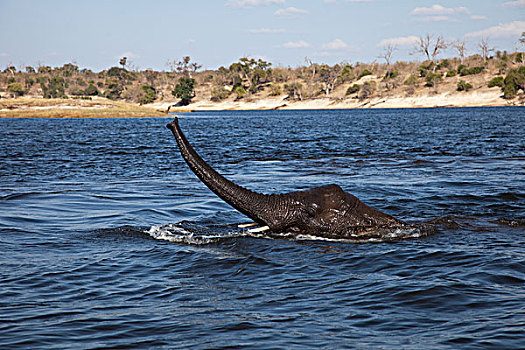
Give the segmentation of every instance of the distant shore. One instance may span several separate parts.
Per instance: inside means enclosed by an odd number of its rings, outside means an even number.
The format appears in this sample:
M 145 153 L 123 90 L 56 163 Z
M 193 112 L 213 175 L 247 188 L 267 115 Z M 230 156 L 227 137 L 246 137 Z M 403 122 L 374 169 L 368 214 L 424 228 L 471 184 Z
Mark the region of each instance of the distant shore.
M 266 98 L 249 100 L 212 102 L 208 100 L 199 100 L 187 106 L 180 107 L 176 106 L 177 101 L 164 101 L 141 106 L 137 104 L 118 101 L 113 101 L 103 98 L 95 98 L 91 100 L 75 99 L 54 99 L 32 98 L 25 97 L 13 99 L 0 99 L 0 118 L 111 118 L 134 117 L 164 117 L 168 108 L 170 113 L 183 113 L 195 111 L 260 110 L 352 109 L 409 108 L 461 107 L 525 106 L 518 99 L 506 100 L 501 97 L 501 89 L 486 88 L 476 90 L 472 92 L 448 92 L 415 96 L 387 96 L 361 100 L 353 98 L 340 99 L 324 98 L 309 99 L 301 101 L 290 101 L 285 98 Z

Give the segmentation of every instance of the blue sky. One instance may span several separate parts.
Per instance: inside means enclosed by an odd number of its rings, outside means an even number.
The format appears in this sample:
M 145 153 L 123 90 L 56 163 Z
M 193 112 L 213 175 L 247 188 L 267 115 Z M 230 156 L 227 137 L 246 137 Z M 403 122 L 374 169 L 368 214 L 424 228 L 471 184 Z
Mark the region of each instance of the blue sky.
M 189 55 L 204 68 L 215 69 L 222 65 L 227 66 L 244 56 L 267 59 L 275 65 L 288 66 L 303 65 L 306 57 L 315 62 L 332 64 L 344 61 L 352 63 L 379 61 L 384 46 L 389 43 L 396 45 L 392 60 L 422 60 L 421 55 L 411 55 L 416 37 L 428 34 L 441 35 L 448 40 L 466 39 L 469 54 L 479 52 L 478 45 L 482 37 L 488 38 L 490 45 L 498 50 L 525 50 L 518 42 L 521 32 L 525 32 L 525 0 L 408 0 L 212 0 L 174 1 L 153 0 L 145 1 L 108 1 L 0 0 L 0 69 L 8 65 L 47 65 L 58 66 L 69 62 L 98 71 L 118 64 L 119 57 L 126 56 L 136 69 L 168 70 L 167 61 Z M 440 57 L 455 56 L 453 49 L 444 52 Z

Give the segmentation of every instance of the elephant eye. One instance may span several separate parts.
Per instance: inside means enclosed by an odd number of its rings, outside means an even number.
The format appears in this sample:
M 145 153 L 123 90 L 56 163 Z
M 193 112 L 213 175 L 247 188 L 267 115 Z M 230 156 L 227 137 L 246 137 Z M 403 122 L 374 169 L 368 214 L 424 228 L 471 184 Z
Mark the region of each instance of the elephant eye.
M 315 217 L 317 212 L 318 207 L 319 207 L 318 205 L 314 203 L 315 204 L 310 205 L 305 208 L 307 213 L 310 217 Z

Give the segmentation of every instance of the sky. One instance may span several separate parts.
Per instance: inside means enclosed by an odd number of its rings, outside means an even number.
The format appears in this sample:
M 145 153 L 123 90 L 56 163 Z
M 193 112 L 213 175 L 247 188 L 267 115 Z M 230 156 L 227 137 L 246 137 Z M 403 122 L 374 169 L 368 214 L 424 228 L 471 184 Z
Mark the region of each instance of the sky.
M 228 66 L 243 56 L 270 61 L 274 66 L 301 66 L 307 61 L 331 64 L 342 62 L 385 62 L 381 57 L 388 43 L 395 46 L 391 60 L 424 60 L 420 54 L 414 54 L 414 44 L 417 38 L 429 34 L 435 37 L 441 34 L 447 41 L 466 40 L 468 54 L 479 53 L 479 43 L 484 37 L 495 50 L 512 52 L 525 49 L 518 40 L 525 29 L 525 0 L 270 0 L 200 0 L 184 1 L 152 0 L 144 1 L 98 0 L 82 1 L 32 0 L 0 0 L 0 70 L 11 64 L 17 67 L 46 65 L 59 66 L 70 63 L 97 71 L 118 65 L 120 58 L 126 56 L 131 69 L 168 70 L 168 61 L 178 60 L 188 55 L 204 69 L 216 69 L 221 66 Z M 453 48 L 441 53 L 440 58 L 458 56 Z

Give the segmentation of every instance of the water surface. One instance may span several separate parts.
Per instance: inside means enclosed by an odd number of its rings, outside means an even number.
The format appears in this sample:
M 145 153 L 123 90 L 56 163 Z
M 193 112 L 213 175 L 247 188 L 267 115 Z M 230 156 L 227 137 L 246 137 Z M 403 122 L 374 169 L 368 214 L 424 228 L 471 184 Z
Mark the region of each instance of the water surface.
M 0 119 L 0 314 L 0 348 L 8 348 L 322 348 L 437 348 L 522 348 L 524 343 L 525 313 L 525 114 L 522 108 L 235 112 L 203 112 L 185 115 L 179 123 L 198 152 L 220 172 L 240 185 L 265 193 L 285 192 L 336 183 L 372 206 L 413 224 L 427 223 L 434 228 L 430 235 L 409 234 L 382 241 L 339 242 L 287 237 L 272 239 L 250 235 L 236 226 L 247 219 L 217 198 L 192 174 L 179 155 L 171 134 L 164 125 L 172 119 Z

